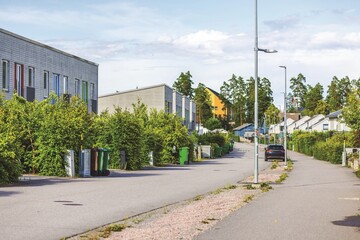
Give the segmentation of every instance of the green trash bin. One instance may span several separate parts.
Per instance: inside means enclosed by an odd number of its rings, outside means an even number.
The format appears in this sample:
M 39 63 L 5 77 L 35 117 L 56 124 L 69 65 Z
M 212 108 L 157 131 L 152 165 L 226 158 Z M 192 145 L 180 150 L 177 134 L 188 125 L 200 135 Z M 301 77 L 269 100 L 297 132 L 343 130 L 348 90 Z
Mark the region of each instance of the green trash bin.
M 229 143 L 225 143 L 222 150 L 223 150 L 223 154 L 228 154 L 229 153 L 230 145 Z
M 222 147 L 216 146 L 214 150 L 214 157 L 217 158 L 222 156 Z
M 110 155 L 111 150 L 106 148 L 99 148 L 98 151 L 98 175 L 101 176 L 107 176 L 111 173 L 110 172 L 108 169 L 108 164 L 110 156 L 109 153 Z
M 180 165 L 184 165 L 186 161 L 187 161 L 189 165 L 188 157 L 189 151 L 189 147 L 181 147 L 179 150 L 179 159 Z

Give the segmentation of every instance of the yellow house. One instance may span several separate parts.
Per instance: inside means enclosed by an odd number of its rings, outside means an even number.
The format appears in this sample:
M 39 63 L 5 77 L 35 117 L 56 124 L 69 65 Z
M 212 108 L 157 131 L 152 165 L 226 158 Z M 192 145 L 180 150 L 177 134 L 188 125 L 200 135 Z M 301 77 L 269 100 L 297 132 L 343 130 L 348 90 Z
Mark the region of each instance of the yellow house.
M 224 105 L 220 98 L 220 94 L 212 89 L 207 87 L 206 86 L 206 91 L 209 93 L 212 106 L 213 106 L 213 111 L 212 109 L 213 115 L 214 117 L 223 118 L 225 118 L 227 114 L 226 113 L 226 109 L 224 109 Z

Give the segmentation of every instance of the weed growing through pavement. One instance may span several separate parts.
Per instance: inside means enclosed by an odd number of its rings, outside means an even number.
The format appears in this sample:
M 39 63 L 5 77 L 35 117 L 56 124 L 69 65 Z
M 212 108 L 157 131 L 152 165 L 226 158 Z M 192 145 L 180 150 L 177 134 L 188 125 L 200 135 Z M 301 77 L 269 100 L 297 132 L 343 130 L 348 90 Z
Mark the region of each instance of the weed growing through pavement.
M 244 201 L 246 203 L 248 203 L 253 200 L 254 195 L 246 195 Z
M 202 195 L 198 195 L 196 196 L 195 196 L 193 200 L 196 201 L 202 200 L 204 197 Z
M 111 232 L 119 232 L 126 228 L 127 227 L 126 224 L 110 224 L 110 225 L 104 228 L 99 235 L 99 237 L 104 238 L 108 238 L 110 236 Z
M 235 189 L 239 186 L 235 185 L 228 185 L 223 188 L 226 190 L 228 190 Z
M 359 179 L 360 177 L 360 170 L 357 170 L 355 173 L 355 174 Z
M 142 222 L 146 219 L 146 216 L 142 218 L 135 218 L 131 221 L 135 224 L 138 224 Z
M 287 171 L 291 171 L 293 168 L 293 163 L 291 159 L 288 159 L 287 162 Z
M 272 185 L 271 187 L 268 182 L 264 182 L 260 184 L 260 189 L 261 187 L 262 192 L 267 192 L 272 189 Z
M 279 165 L 278 161 L 276 160 L 272 163 L 271 168 L 272 169 L 276 169 Z
M 280 177 L 280 178 L 275 181 L 276 183 L 280 183 L 284 181 L 288 176 L 288 174 L 287 173 L 283 173 Z
M 163 214 L 165 214 L 169 213 L 170 210 L 166 207 L 164 207 L 163 212 Z
M 212 221 L 215 221 L 219 219 L 212 218 L 208 218 L 206 219 L 201 221 L 201 223 L 205 224 L 209 224 L 211 220 Z
M 222 193 L 220 192 L 223 192 L 223 189 L 221 188 L 219 188 L 217 189 L 211 193 L 215 195 Z
M 91 240 L 100 240 L 100 237 L 99 236 L 91 235 L 88 235 L 84 236 L 80 236 L 80 239 Z M 66 239 L 65 237 L 64 239 Z
M 248 190 L 254 190 L 257 188 L 251 184 L 247 184 L 243 187 L 246 188 Z

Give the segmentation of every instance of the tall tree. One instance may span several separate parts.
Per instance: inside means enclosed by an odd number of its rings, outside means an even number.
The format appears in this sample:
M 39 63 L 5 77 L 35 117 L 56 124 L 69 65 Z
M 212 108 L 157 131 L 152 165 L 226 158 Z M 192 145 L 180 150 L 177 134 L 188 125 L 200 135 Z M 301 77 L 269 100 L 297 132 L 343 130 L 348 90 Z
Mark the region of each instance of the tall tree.
M 296 78 L 294 77 L 290 79 L 290 89 L 292 90 L 293 96 L 296 102 L 298 98 L 299 100 L 300 107 L 304 107 L 305 105 L 304 96 L 306 93 L 307 89 L 305 84 L 306 82 L 306 77 L 300 73 L 299 73 L 297 77 Z
M 360 113 L 360 88 L 353 88 L 352 92 L 349 95 L 347 105 L 343 108 L 342 115 L 347 125 L 355 132 L 354 137 L 355 147 L 360 147 L 360 117 L 359 119 Z
M 319 100 L 317 103 L 317 105 L 314 111 L 314 114 L 321 114 L 325 115 L 329 114 L 329 108 L 327 102 L 323 100 Z
M 235 120 L 236 124 L 238 124 L 242 125 L 244 120 L 245 110 L 245 88 L 246 90 L 245 82 L 241 76 L 237 77 L 237 76 L 233 74 L 231 78 L 226 82 L 224 82 L 222 87 L 220 89 L 220 93 L 222 100 L 223 101 L 225 105 L 231 109 L 230 111 L 234 117 L 233 120 Z
M 349 77 L 345 77 L 340 80 L 335 76 L 334 75 L 333 79 L 328 87 L 328 94 L 326 99 L 329 107 L 330 111 L 336 111 L 342 108 L 346 104 L 348 96 L 351 91 L 351 89 L 357 81 L 350 81 Z
M 270 81 L 266 78 L 262 78 L 261 80 L 259 77 L 258 82 L 258 114 L 259 124 L 265 116 L 265 112 L 270 105 L 273 101 L 271 86 L 271 85 Z M 247 84 L 246 89 L 246 121 L 249 122 L 253 122 L 254 120 L 254 114 L 255 92 L 255 83 L 254 78 L 250 78 L 246 83 Z
M 326 100 L 328 105 L 331 112 L 341 109 L 342 105 L 342 100 L 341 94 L 339 90 L 339 86 L 340 82 L 338 78 L 335 76 L 334 75 L 333 79 L 328 87 L 327 95 Z
M 279 115 L 280 111 L 272 102 L 265 112 L 266 124 L 268 126 L 272 125 L 270 124 L 275 124 L 280 122 L 280 118 Z
M 206 90 L 205 84 L 199 83 L 197 88 L 195 90 L 194 102 L 196 103 L 196 110 L 197 120 L 199 124 L 206 122 L 208 119 L 212 117 L 212 107 L 209 93 Z
M 319 83 L 318 83 L 313 87 L 310 85 L 307 86 L 307 93 L 304 97 L 305 103 L 305 110 L 303 111 L 304 115 L 307 115 L 312 116 L 317 113 L 316 112 L 315 109 L 316 109 L 319 103 L 323 98 L 323 86 Z
M 246 97 L 245 102 L 245 122 L 248 123 L 254 122 L 254 113 L 255 95 L 255 82 L 253 77 L 250 77 L 252 78 L 246 80 L 246 84 L 245 93 Z
M 271 104 L 273 102 L 273 98 L 272 96 L 273 92 L 271 89 L 271 82 L 266 78 L 262 78 L 259 82 L 259 91 L 258 95 L 259 107 L 259 121 L 260 119 L 261 123 L 265 116 L 265 112 Z
M 345 105 L 349 94 L 350 94 L 351 90 L 351 82 L 348 76 L 346 76 L 340 80 L 339 89 L 341 96 L 341 101 L 343 107 Z
M 185 73 L 181 72 L 180 76 L 177 78 L 173 85 L 174 89 L 183 95 L 188 97 L 192 99 L 194 94 L 194 90 L 192 87 L 193 84 L 192 77 L 191 73 L 188 71 Z
M 229 84 L 225 81 L 224 80 L 223 84 L 220 89 L 220 94 L 219 96 L 221 100 L 224 105 L 224 109 L 222 109 L 226 111 L 226 119 L 228 123 L 232 118 L 233 98 L 231 91 L 230 84 Z
M 297 111 L 295 107 L 295 104 L 293 95 L 290 91 L 290 93 L 288 93 L 286 104 L 287 104 L 287 112 L 292 113 L 298 112 Z
M 355 80 L 357 79 L 353 79 L 351 82 L 352 88 L 355 89 L 360 89 L 360 77 L 359 79 Z

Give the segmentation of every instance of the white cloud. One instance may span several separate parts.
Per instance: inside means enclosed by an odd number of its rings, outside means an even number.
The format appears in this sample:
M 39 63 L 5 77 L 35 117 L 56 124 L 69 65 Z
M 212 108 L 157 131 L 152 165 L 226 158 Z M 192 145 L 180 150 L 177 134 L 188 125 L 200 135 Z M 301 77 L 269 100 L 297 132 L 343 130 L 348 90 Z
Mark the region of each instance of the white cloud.
M 226 42 L 230 37 L 229 35 L 222 32 L 211 30 L 200 30 L 200 31 L 182 36 L 172 41 L 173 45 L 178 48 L 188 51 L 193 51 L 199 53 L 203 53 L 213 55 L 219 55 L 223 54 L 223 48 Z
M 313 36 L 309 43 L 310 48 L 323 49 L 335 49 L 337 48 L 342 49 L 340 48 L 355 49 L 360 48 L 360 32 L 353 32 L 344 34 L 339 32 L 319 32 Z
M 230 78 L 232 74 L 240 75 L 246 79 L 254 74 L 254 39 L 251 20 L 245 11 L 246 3 L 237 15 L 230 12 L 225 16 L 199 16 L 199 11 L 195 12 L 184 6 L 172 12 L 163 11 L 154 4 L 139 5 L 133 2 L 118 1 L 103 3 L 102 1 L 83 4 L 72 1 L 73 3 L 62 8 L 55 7 L 43 9 L 35 4 L 2 6 L 0 10 L 0 17 L 3 27 L 13 24 L 22 29 L 18 34 L 25 32 L 24 36 L 37 40 L 100 64 L 99 68 L 100 94 L 163 83 L 171 85 L 181 72 L 190 70 L 196 85 L 200 82 L 219 90 L 222 82 Z M 287 65 L 289 79 L 301 72 L 307 77 L 310 84 L 323 83 L 325 88 L 334 75 L 341 77 L 348 75 L 352 78 L 358 78 L 360 74 L 356 63 L 360 52 L 360 33 L 357 28 L 352 28 L 359 18 L 356 11 L 337 11 L 336 16 L 329 10 L 317 6 L 319 11 L 310 15 L 305 15 L 309 10 L 303 11 L 299 9 L 280 14 L 273 11 L 259 25 L 259 47 L 278 49 L 278 54 L 259 53 L 259 75 L 271 79 L 275 99 L 283 89 L 283 71 L 277 67 L 281 65 Z M 352 23 L 344 26 L 340 19 L 349 21 L 352 16 Z M 333 19 L 329 20 L 324 19 L 331 13 Z M 217 19 L 223 19 L 220 25 Z

